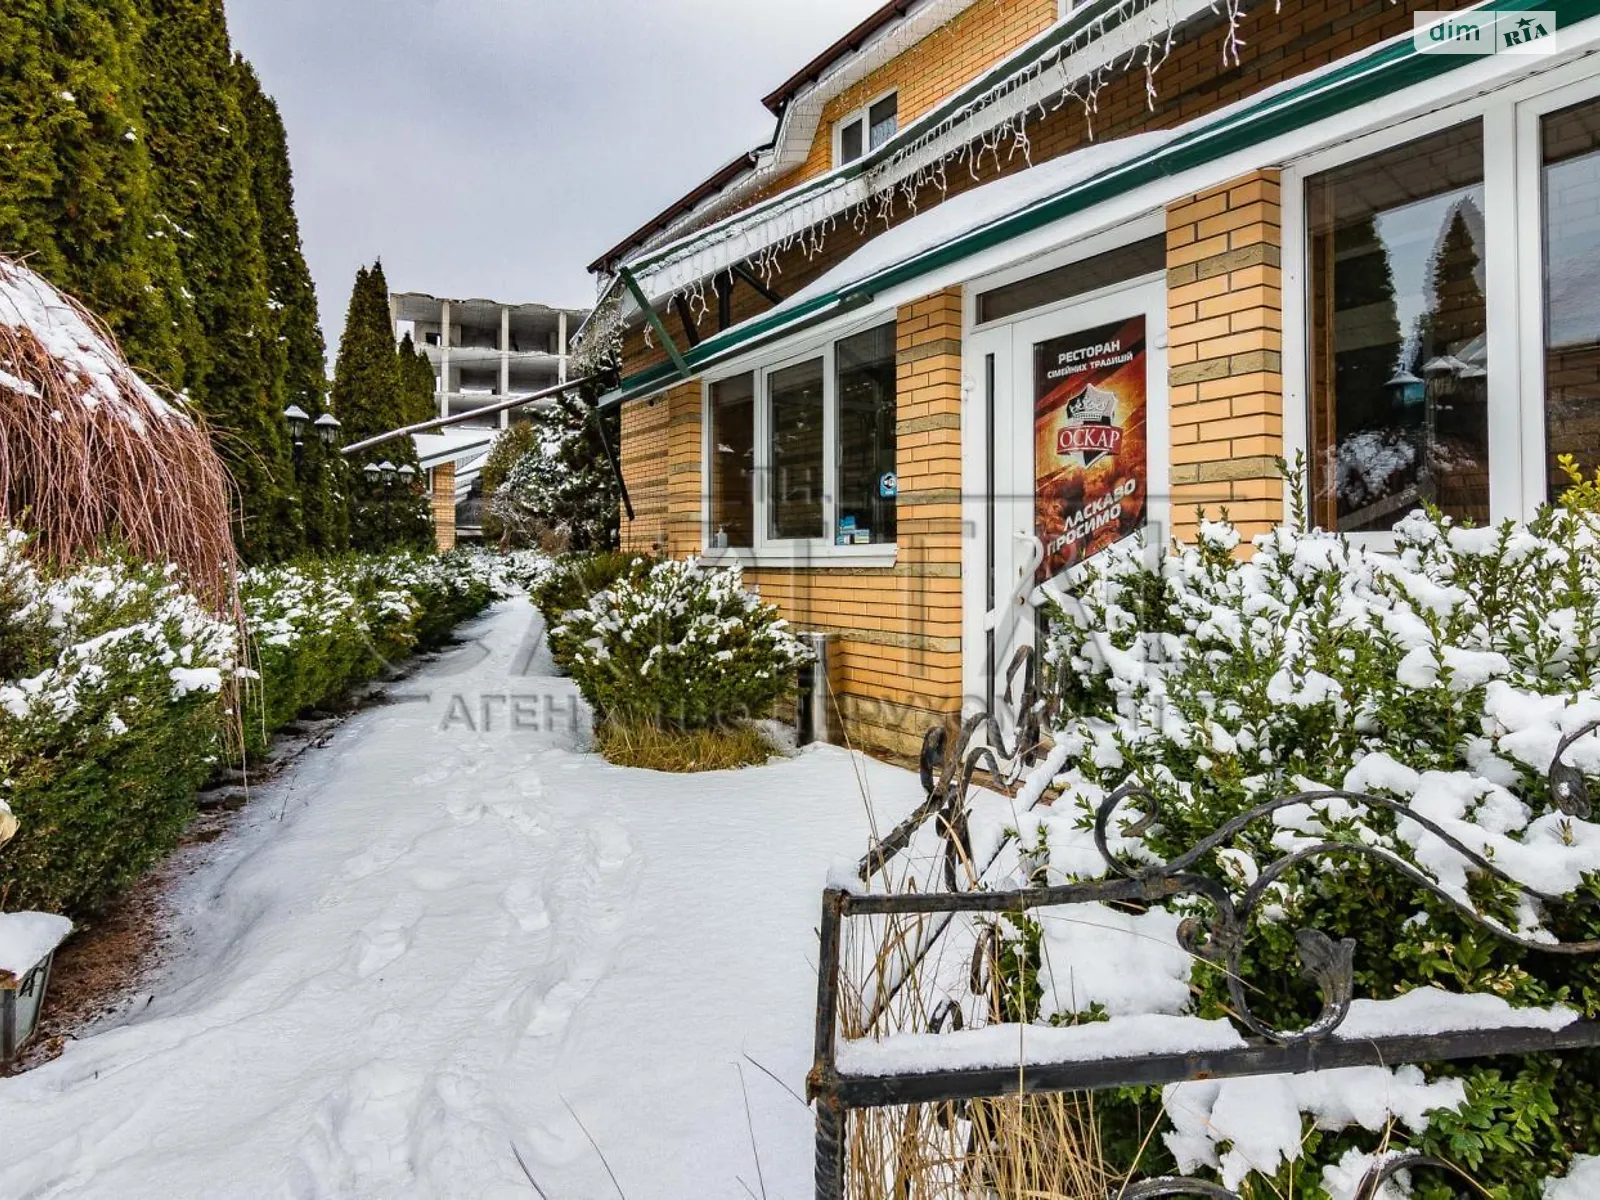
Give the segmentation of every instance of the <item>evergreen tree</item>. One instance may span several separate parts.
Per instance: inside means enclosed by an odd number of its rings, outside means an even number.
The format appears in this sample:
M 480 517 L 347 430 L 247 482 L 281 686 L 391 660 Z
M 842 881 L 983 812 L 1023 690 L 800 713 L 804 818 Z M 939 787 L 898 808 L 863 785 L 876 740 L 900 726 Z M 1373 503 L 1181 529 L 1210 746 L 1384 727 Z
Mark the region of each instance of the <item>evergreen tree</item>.
M 607 421 L 606 437 L 616 439 L 619 433 L 616 415 L 596 417 L 582 401 L 563 396 L 547 407 L 534 410 L 527 420 L 526 433 L 500 437 L 494 449 L 501 451 L 494 475 L 504 472 L 491 490 L 485 470 L 486 537 L 492 513 L 500 543 L 505 546 L 537 544 L 578 551 L 608 550 L 618 546 L 620 492 L 600 440 L 596 420 Z M 504 468 L 505 459 L 523 444 L 528 449 Z
M 358 270 L 341 339 L 332 392 L 333 407 L 343 421 L 346 440 L 354 442 L 407 425 L 400 363 L 390 322 L 387 285 L 381 263 Z M 419 470 L 412 487 L 407 488 L 396 474 L 373 482 L 364 478 L 351 484 L 350 526 L 352 544 L 361 550 L 407 545 L 424 548 L 432 543 L 431 521 Z M 407 436 L 377 446 L 351 466 L 358 471 L 369 462 L 387 461 L 397 467 L 419 468 L 415 445 Z
M 484 507 L 482 526 L 484 541 L 507 549 L 523 544 L 513 527 L 502 519 L 493 500 L 517 462 L 537 448 L 537 441 L 533 425 L 524 417 L 519 417 L 498 435 L 484 461 L 479 478 L 479 484 L 488 503 Z
M 6 149 L 0 173 L 0 252 L 27 257 L 32 267 L 82 300 L 108 324 L 137 368 L 177 389 L 185 384 L 182 346 L 194 331 L 181 284 L 178 260 L 166 226 L 156 218 L 153 169 L 140 108 L 140 45 L 147 21 L 133 0 L 102 0 L 94 4 L 56 0 L 11 0 L 0 9 L 0 145 Z
M 315 418 L 328 410 L 325 342 L 321 330 L 313 280 L 305 261 L 294 203 L 293 181 L 285 129 L 275 101 L 264 92 L 252 66 L 236 55 L 234 65 L 238 97 L 246 123 L 252 170 L 252 192 L 259 215 L 273 336 L 268 345 L 267 368 L 282 379 L 282 398 Z M 348 516 L 345 498 L 350 483 L 340 454 L 327 452 L 315 435 L 308 438 L 297 480 L 302 525 L 308 548 L 334 552 L 348 545 Z
M 281 414 L 286 402 L 269 297 L 261 218 L 255 202 L 248 130 L 239 99 L 221 0 L 150 0 L 150 24 L 141 47 L 148 140 L 156 174 L 157 215 L 168 223 L 201 333 L 188 348 L 187 391 L 217 432 L 218 447 L 234 476 L 242 510 L 240 546 L 247 560 L 259 561 L 285 557 L 303 544 L 297 521 L 290 449 Z
M 1486 305 L 1483 293 L 1477 282 L 1477 273 L 1480 261 L 1475 240 L 1462 208 L 1459 204 L 1452 210 L 1431 260 L 1430 285 L 1430 307 L 1420 320 L 1421 353 L 1426 357 L 1454 354 L 1486 331 Z
M 437 416 L 437 386 L 433 368 L 425 353 L 415 347 L 412 336 L 408 333 L 403 336 L 398 349 L 399 369 L 403 399 L 404 423 L 410 424 L 425 422 Z

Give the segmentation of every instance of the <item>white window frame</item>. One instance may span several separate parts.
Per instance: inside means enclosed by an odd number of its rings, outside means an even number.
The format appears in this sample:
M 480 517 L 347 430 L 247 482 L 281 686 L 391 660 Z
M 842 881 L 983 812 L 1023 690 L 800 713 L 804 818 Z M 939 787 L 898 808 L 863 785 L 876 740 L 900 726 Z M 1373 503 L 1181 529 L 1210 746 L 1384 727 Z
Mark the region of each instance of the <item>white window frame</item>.
M 1488 431 L 1491 523 L 1530 517 L 1545 497 L 1545 424 L 1541 185 L 1538 121 L 1545 113 L 1600 96 L 1600 77 L 1591 63 L 1580 61 L 1394 125 L 1354 137 L 1286 165 L 1281 174 L 1284 442 L 1288 459 L 1303 451 L 1309 465 L 1310 251 L 1306 182 L 1309 177 L 1474 119 L 1482 124 L 1486 324 L 1489 342 Z M 1386 550 L 1395 544 L 1391 533 L 1349 534 L 1353 543 Z M 1285 517 L 1292 501 L 1285 495 Z
M 861 332 L 894 322 L 893 312 L 866 319 L 830 333 L 825 340 L 811 340 L 803 347 L 707 373 L 702 380 L 701 531 L 702 558 L 710 563 L 765 567 L 798 568 L 811 566 L 862 567 L 893 567 L 897 559 L 897 541 L 843 546 L 836 544 L 839 453 L 836 343 Z M 771 410 L 769 381 L 772 373 L 820 359 L 823 365 L 824 443 L 823 480 L 823 536 L 801 539 L 777 539 L 769 536 L 769 493 Z M 752 547 L 712 548 L 714 531 L 709 470 L 712 459 L 712 384 L 746 374 L 755 376 L 754 442 L 755 450 Z
M 832 164 L 836 168 L 846 165 L 842 158 L 842 132 L 846 127 L 859 119 L 862 129 L 862 154 L 851 162 L 859 161 L 872 153 L 873 149 L 870 139 L 871 129 L 868 115 L 873 107 L 890 97 L 897 95 L 898 88 L 894 87 L 881 92 L 862 105 L 837 119 L 832 125 Z M 897 103 L 897 134 L 900 127 Z

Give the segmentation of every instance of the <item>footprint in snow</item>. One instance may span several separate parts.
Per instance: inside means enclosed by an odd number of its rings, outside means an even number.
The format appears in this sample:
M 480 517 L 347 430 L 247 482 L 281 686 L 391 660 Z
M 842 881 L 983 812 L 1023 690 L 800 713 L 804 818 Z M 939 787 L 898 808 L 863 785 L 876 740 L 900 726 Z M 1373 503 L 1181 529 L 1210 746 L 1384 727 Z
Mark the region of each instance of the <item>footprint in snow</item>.
M 461 878 L 459 874 L 447 869 L 424 867 L 411 872 L 410 877 L 411 881 L 419 890 L 434 893 L 452 890 L 460 883 Z
M 416 919 L 385 917 L 363 928 L 357 938 L 356 975 L 365 979 L 395 962 L 409 950 L 411 933 Z
M 625 865 L 632 855 L 631 841 L 625 829 L 620 824 L 590 827 L 588 834 L 592 859 L 598 867 L 605 871 L 613 871 Z
M 533 933 L 549 928 L 551 921 L 550 913 L 538 888 L 528 880 L 519 879 L 510 886 L 501 897 L 501 904 L 524 932 Z
M 533 837 L 542 837 L 548 832 L 532 811 L 516 802 L 494 804 L 490 806 L 491 811 L 524 836 Z

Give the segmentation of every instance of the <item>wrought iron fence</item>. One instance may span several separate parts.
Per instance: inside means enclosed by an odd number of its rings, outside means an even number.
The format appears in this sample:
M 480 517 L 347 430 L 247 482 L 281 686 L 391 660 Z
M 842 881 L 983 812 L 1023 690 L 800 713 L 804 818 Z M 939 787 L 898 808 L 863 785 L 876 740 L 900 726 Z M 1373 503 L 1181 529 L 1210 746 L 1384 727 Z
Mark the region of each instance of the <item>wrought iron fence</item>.
M 1487 919 L 1403 858 L 1377 846 L 1328 839 L 1300 847 L 1264 867 L 1240 897 L 1197 867 L 1242 831 L 1287 807 L 1336 798 L 1404 815 L 1473 866 L 1551 910 L 1581 903 L 1523 886 L 1428 818 L 1385 797 L 1341 791 L 1304 792 L 1275 799 L 1234 817 L 1170 862 L 1129 863 L 1112 851 L 1112 829 L 1137 836 L 1161 817 L 1156 796 L 1128 786 L 1107 798 L 1095 814 L 1094 843 L 1107 872 L 1101 880 L 990 891 L 977 884 L 986 865 L 975 862 L 968 818 L 975 776 L 985 771 L 988 784 L 1013 785 L 1038 750 L 1041 718 L 1030 651 L 1024 649 L 1013 663 L 1006 693 L 1021 676 L 1022 695 L 1011 745 L 992 714 L 969 718 L 948 754 L 942 729 L 926 736 L 921 769 L 927 800 L 860 860 L 856 880 L 831 883 L 822 896 L 814 1062 L 807 1084 L 816 1119 L 815 1195 L 821 1200 L 845 1200 L 850 1116 L 895 1106 L 961 1105 L 980 1100 L 1363 1066 L 1386 1066 L 1600 1047 L 1600 1022 L 1576 1019 L 1559 1028 L 1519 1025 L 1366 1036 L 1340 1035 L 1353 1001 L 1354 943 L 1308 927 L 1294 933 L 1299 967 L 1320 994 L 1321 1012 L 1304 1028 L 1281 1029 L 1252 1010 L 1244 960 L 1253 922 L 1274 884 L 1306 861 L 1349 856 L 1380 862 L 1506 943 L 1540 953 L 1573 956 L 1600 955 L 1600 940 L 1563 943 L 1529 939 Z M 1179 926 L 1179 944 L 1191 955 L 1222 970 L 1240 1044 L 1219 1049 L 1074 1057 L 998 1065 L 864 1070 L 841 1062 L 841 1045 L 901 1032 L 894 1009 L 928 963 L 961 960 L 968 1000 L 983 1002 L 999 969 L 999 933 L 992 919 L 1046 908 L 1099 903 L 1146 905 L 1179 897 L 1198 897 L 1209 908 L 1210 918 L 1188 918 Z M 869 890 L 868 881 L 888 873 L 922 831 L 932 828 L 941 848 L 944 891 Z M 1600 721 L 1569 734 L 1560 744 L 1549 772 L 1551 794 L 1567 816 L 1589 816 L 1589 781 L 1564 756 L 1580 739 L 1600 729 Z M 1358 1188 L 1356 1200 L 1371 1200 L 1401 1170 L 1434 1170 L 1466 1176 L 1456 1165 L 1418 1152 L 1377 1159 Z M 1128 1185 L 1115 1194 L 1123 1200 L 1183 1196 L 1238 1200 L 1236 1192 L 1195 1178 L 1164 1177 Z M 844 961 L 847 922 L 877 920 L 875 938 L 895 951 L 849 979 Z M 964 1029 L 963 1004 L 948 997 L 916 1017 L 917 1031 L 937 1037 Z M 955 928 L 971 936 L 952 948 Z

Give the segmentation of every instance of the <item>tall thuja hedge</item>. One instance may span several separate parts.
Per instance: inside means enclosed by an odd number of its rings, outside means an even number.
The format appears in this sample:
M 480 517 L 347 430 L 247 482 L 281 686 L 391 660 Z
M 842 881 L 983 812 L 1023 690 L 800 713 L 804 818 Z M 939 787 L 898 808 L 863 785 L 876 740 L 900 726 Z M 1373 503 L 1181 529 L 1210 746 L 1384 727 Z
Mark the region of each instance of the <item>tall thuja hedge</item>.
M 239 97 L 221 0 L 151 0 L 150 23 L 140 49 L 146 117 L 160 216 L 168 222 L 202 335 L 189 349 L 186 391 L 215 428 L 219 448 L 238 485 L 241 514 L 240 546 L 249 561 L 271 560 L 292 553 L 300 544 L 289 443 L 283 428 L 284 386 L 269 298 L 267 258 L 262 245 L 262 223 L 255 201 L 248 126 Z
M 355 442 L 408 424 L 404 382 L 389 315 L 387 282 L 380 262 L 358 271 L 339 348 L 332 393 L 333 406 L 343 422 L 346 441 Z M 410 489 L 396 476 L 373 483 L 362 477 L 351 480 L 349 514 L 352 546 L 366 550 L 388 546 L 425 548 L 432 543 L 431 522 L 416 451 L 410 438 L 402 437 L 373 448 L 350 465 L 357 474 L 367 462 L 389 461 L 397 468 L 409 465 L 418 472 Z
M 141 105 L 139 47 L 148 20 L 134 0 L 66 3 L 61 0 L 10 0 L 0 8 L 0 144 L 5 151 L 0 172 L 0 252 L 27 257 L 31 267 L 82 299 L 108 323 L 136 368 L 177 388 L 185 384 L 184 349 L 196 331 L 186 302 L 171 229 L 156 213 L 155 178 Z
M 246 121 L 253 196 L 260 221 L 260 239 L 265 260 L 269 314 L 275 332 L 267 348 L 269 368 L 282 378 L 282 398 L 315 418 L 329 410 L 326 353 L 313 281 L 304 257 L 299 225 L 294 206 L 294 189 L 286 132 L 276 102 L 264 92 L 254 69 L 241 56 L 234 56 L 234 72 L 239 102 Z M 308 548 L 336 552 L 348 546 L 347 477 L 341 456 L 324 451 L 316 436 L 309 436 L 296 482 L 300 503 L 300 521 Z
M 437 391 L 434 370 L 426 354 L 416 347 L 408 332 L 402 339 L 398 348 L 398 366 L 402 395 L 402 405 L 405 423 L 421 423 L 437 416 Z

